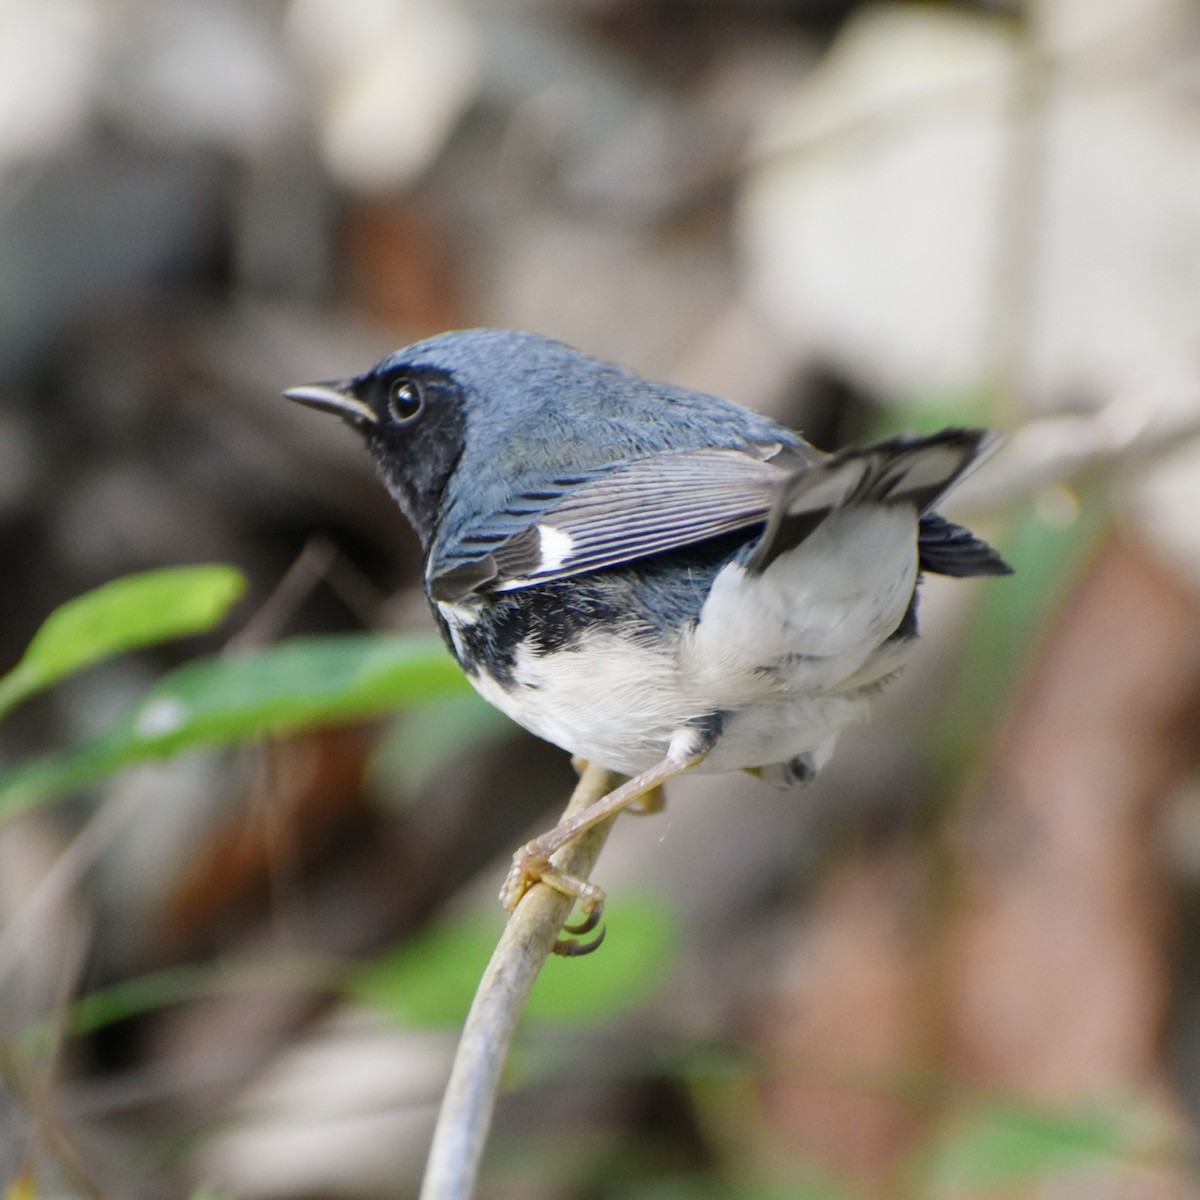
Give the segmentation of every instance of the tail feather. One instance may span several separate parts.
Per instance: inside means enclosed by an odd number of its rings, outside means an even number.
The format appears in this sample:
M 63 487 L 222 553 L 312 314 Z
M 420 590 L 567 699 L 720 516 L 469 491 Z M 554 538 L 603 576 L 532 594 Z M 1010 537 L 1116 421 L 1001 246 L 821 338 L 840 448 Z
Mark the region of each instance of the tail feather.
M 930 514 L 930 510 L 975 466 L 995 448 L 998 439 L 991 431 L 951 427 L 931 436 L 902 435 L 867 447 L 839 452 L 797 473 L 784 490 L 770 515 L 766 530 L 748 566 L 752 570 L 762 570 L 783 553 L 804 541 L 834 509 L 857 504 L 912 505 L 922 522 L 921 563 L 923 569 L 946 574 L 1004 573 L 1006 566 L 992 549 L 965 530 Z
M 921 517 L 918 535 L 919 567 L 924 572 L 956 577 L 1012 574 L 1012 569 L 993 547 L 967 529 L 953 523 L 936 513 L 926 513 Z

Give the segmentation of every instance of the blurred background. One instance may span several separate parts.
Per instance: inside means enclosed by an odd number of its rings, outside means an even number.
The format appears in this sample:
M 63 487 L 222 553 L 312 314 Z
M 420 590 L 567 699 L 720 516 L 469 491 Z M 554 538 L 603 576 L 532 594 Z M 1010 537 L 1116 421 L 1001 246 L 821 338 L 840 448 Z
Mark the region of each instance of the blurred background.
M 1009 580 L 927 582 L 922 655 L 812 789 L 782 795 L 743 777 L 679 780 L 661 816 L 620 821 L 595 875 L 610 894 L 608 943 L 589 960 L 551 962 L 519 1036 L 480 1195 L 507 1200 L 781 1200 L 914 1197 L 1169 1198 L 1200 1196 L 1200 736 L 1200 9 L 1193 0 L 1037 0 L 957 4 L 790 0 L 0 0 L 0 670 L 8 670 L 53 607 L 113 577 L 160 565 L 229 561 L 249 575 L 250 592 L 217 633 L 88 671 L 13 713 L 0 729 L 3 768 L 91 739 L 175 664 L 296 634 L 428 630 L 416 543 L 350 431 L 278 398 L 284 386 L 356 373 L 395 347 L 446 328 L 499 324 L 558 337 L 644 374 L 728 396 L 788 422 L 826 449 L 900 429 L 976 421 L 1004 429 L 1007 446 L 947 507 L 1000 545 L 1019 573 Z M 493 898 L 512 848 L 552 820 L 574 782 L 567 758 L 458 696 L 387 719 L 134 769 L 0 826 L 0 1180 L 14 1197 L 414 1197 L 459 1021 L 502 919 Z

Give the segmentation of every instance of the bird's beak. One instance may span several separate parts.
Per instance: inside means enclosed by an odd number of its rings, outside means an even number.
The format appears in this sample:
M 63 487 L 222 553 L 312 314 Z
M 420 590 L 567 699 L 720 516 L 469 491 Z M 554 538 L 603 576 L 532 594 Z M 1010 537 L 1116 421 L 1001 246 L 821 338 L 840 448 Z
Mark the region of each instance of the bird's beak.
M 353 394 L 351 383 L 346 381 L 310 384 L 288 389 L 282 393 L 286 398 L 315 409 L 335 414 L 356 425 L 375 424 L 378 418 L 370 407 Z

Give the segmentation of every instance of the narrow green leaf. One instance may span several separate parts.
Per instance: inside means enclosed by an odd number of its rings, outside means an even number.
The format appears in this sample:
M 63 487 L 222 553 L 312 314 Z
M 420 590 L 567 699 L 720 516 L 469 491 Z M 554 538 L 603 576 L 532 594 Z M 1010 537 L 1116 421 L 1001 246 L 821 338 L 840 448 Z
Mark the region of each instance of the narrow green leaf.
M 70 1007 L 69 1026 L 72 1035 L 84 1036 L 113 1023 L 207 994 L 219 993 L 218 974 L 211 963 L 178 965 L 154 973 L 123 980 L 109 987 L 83 995 Z
M 155 570 L 114 580 L 63 604 L 46 619 L 15 668 L 0 680 L 0 715 L 40 690 L 89 665 L 128 650 L 203 632 L 217 624 L 246 588 L 243 574 L 231 566 L 213 564 Z
M 400 707 L 464 691 L 469 685 L 440 642 L 433 638 L 356 634 L 319 638 L 299 638 L 247 654 L 197 661 L 173 671 L 152 688 L 138 705 L 105 734 L 77 750 L 38 760 L 19 768 L 0 781 L 0 819 L 140 762 L 164 759 L 195 747 L 234 744 L 306 727 L 354 722 Z

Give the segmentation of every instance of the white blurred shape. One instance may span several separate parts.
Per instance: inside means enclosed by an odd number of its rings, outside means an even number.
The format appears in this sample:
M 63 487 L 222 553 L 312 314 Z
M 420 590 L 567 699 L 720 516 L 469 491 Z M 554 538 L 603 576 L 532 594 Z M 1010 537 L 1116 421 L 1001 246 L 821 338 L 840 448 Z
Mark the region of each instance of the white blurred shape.
M 1036 407 L 1084 397 L 1100 403 L 1119 393 L 1195 388 L 1200 335 L 1200 131 L 1168 87 L 1164 39 L 1176 23 L 1175 0 L 1131 7 L 1131 0 L 1089 0 L 1086 13 L 1074 0 L 1042 0 L 1034 15 L 1058 58 L 1016 40 L 1011 26 L 976 15 L 900 5 L 866 10 L 850 24 L 826 61 L 800 88 L 759 146 L 743 197 L 740 226 L 752 299 L 804 354 L 823 357 L 860 382 L 891 395 L 972 390 L 1007 378 Z
M 1029 334 L 1029 384 L 1033 397 L 1051 401 L 1074 395 L 1102 403 L 1115 395 L 1195 395 L 1200 373 L 1200 131 L 1156 87 L 1137 85 L 1064 94 L 1049 115 L 1044 209 L 1034 215 L 1041 258 Z
M 1193 438 L 1190 443 L 1160 463 L 1142 479 L 1134 491 L 1132 509 L 1138 523 L 1140 532 L 1158 554 L 1180 572 L 1193 587 L 1200 590 L 1200 507 L 1200 440 Z
M 201 1151 L 198 1166 L 204 1178 L 246 1200 L 334 1193 L 341 1196 L 394 1196 L 417 1183 L 432 1132 L 438 1099 L 448 1077 L 454 1036 L 405 1031 L 388 1026 L 369 1014 L 345 1011 L 322 1024 L 303 1044 L 288 1050 L 243 1098 L 236 1119 Z
M 0 0 L 0 164 L 53 152 L 80 130 L 90 108 L 94 91 L 98 29 L 93 7 L 82 0 Z
M 771 320 L 800 347 L 837 363 L 850 375 L 888 392 L 920 382 L 929 389 L 948 389 L 976 380 L 984 353 L 987 315 L 983 305 L 993 272 L 1002 164 L 1009 138 L 1001 118 L 1011 82 L 1012 50 L 1000 26 L 952 12 L 890 8 L 869 10 L 849 26 L 839 43 L 803 84 L 757 147 L 739 215 L 750 293 Z
M 152 136 L 167 140 L 198 141 L 237 151 L 254 151 L 269 145 L 299 110 L 277 46 L 277 33 L 266 8 L 231 0 L 143 0 L 135 4 L 114 6 L 109 15 L 105 88 L 108 104 L 122 120 Z
M 364 191 L 386 190 L 409 184 L 427 168 L 480 87 L 482 58 L 476 26 L 449 0 L 295 0 L 289 14 L 289 31 L 300 57 L 312 66 L 321 92 L 319 119 L 323 155 L 331 172 L 347 186 Z

